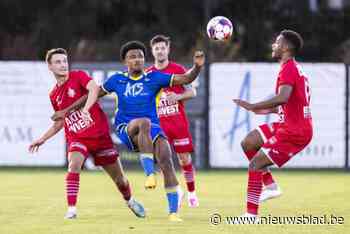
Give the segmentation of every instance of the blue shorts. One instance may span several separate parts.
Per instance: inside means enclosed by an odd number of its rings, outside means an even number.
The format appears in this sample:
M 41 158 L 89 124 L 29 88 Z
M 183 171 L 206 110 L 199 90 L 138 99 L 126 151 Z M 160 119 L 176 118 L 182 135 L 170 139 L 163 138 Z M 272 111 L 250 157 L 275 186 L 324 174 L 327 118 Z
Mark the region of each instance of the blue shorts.
M 120 123 L 115 129 L 115 131 L 119 139 L 127 146 L 129 150 L 136 151 L 138 151 L 138 147 L 133 144 L 132 140 L 128 134 L 127 131 L 128 124 L 126 123 Z M 165 138 L 166 138 L 166 135 L 158 124 L 151 123 L 151 135 L 152 143 L 154 144 L 158 137 L 161 136 Z

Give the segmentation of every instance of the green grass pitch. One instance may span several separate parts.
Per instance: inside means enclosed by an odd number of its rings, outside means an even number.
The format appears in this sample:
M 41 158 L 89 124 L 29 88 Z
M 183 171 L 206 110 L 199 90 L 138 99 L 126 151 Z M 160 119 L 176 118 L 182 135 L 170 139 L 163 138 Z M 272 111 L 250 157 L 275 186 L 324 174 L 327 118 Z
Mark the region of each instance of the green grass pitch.
M 144 177 L 141 172 L 125 170 L 131 183 L 134 196 L 146 206 L 148 218 L 144 219 L 138 219 L 129 211 L 118 192 L 107 175 L 100 171 L 82 171 L 80 192 L 78 202 L 78 220 L 63 220 L 66 207 L 64 188 L 64 179 L 65 171 L 58 169 L 22 169 L 0 168 L 1 187 L 0 198 L 0 234 L 49 234 L 77 233 L 81 234 L 158 233 L 174 234 L 201 233 L 252 233 L 256 234 L 313 233 L 350 233 L 350 191 L 349 186 L 350 174 L 339 171 L 299 171 L 277 170 L 274 174 L 284 193 L 280 198 L 268 201 L 262 205 L 260 215 L 287 216 L 311 215 L 315 216 L 332 215 L 345 218 L 343 225 L 231 225 L 223 223 L 216 226 L 209 224 L 209 218 L 211 214 L 218 213 L 224 216 L 237 216 L 242 214 L 245 206 L 246 176 L 246 171 L 213 171 L 197 173 L 197 194 L 200 199 L 200 208 L 188 208 L 186 199 L 181 210 L 182 223 L 170 223 L 167 219 L 167 212 L 166 199 L 159 174 L 157 178 L 160 183 L 155 191 L 145 191 L 143 187 Z M 182 182 L 182 177 L 179 173 Z

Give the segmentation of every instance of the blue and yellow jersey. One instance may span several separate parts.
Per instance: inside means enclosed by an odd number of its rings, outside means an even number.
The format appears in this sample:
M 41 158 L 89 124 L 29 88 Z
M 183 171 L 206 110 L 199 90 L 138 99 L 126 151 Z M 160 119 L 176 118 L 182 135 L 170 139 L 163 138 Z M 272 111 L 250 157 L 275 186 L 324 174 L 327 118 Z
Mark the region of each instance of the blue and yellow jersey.
M 157 116 L 156 103 L 156 96 L 162 88 L 172 86 L 172 79 L 173 75 L 152 71 L 153 72 L 144 73 L 138 77 L 132 77 L 126 72 L 118 72 L 110 77 L 102 86 L 102 89 L 108 93 L 115 93 L 117 97 L 118 101 L 114 124 L 117 126 L 123 123 L 127 123 L 134 119 L 139 118 L 146 117 L 150 119 L 152 123 L 160 124 Z

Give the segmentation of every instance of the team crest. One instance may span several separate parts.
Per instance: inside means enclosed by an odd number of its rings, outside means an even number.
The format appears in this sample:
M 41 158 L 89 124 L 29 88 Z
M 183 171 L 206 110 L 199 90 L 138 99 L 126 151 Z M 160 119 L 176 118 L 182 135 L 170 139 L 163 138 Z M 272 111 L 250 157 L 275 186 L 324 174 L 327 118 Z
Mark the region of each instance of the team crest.
M 68 92 L 67 93 L 69 97 L 73 98 L 75 95 L 75 93 L 74 89 L 70 88 L 68 88 Z

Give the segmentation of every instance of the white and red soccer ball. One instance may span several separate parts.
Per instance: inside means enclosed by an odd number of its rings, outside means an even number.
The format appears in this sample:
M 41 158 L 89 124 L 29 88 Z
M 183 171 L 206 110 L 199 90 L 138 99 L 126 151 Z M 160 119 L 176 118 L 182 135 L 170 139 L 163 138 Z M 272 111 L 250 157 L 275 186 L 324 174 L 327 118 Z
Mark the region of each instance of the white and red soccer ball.
M 208 22 L 207 27 L 207 33 L 209 38 L 213 40 L 223 41 L 227 40 L 232 36 L 233 30 L 233 26 L 230 20 L 227 18 L 223 16 L 217 16 L 215 17 L 214 17 Z

